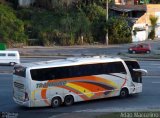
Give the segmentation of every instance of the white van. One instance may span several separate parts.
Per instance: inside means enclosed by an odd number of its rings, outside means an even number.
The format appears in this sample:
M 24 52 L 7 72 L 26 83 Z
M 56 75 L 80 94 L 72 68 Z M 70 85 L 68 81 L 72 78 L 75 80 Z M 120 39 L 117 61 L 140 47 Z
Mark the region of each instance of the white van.
M 13 65 L 21 63 L 20 62 L 20 56 L 18 51 L 0 51 L 0 64 L 8 64 L 13 66 Z

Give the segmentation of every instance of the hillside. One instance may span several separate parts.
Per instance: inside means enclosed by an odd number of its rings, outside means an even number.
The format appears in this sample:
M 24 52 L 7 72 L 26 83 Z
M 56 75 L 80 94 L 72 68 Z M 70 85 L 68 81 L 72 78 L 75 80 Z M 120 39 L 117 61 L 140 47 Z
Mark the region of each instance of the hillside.
M 79 0 L 75 2 L 75 0 L 56 0 L 50 3 L 49 0 L 36 0 L 36 3 L 32 4 L 30 7 L 26 8 L 19 7 L 15 1 L 16 0 L 7 0 L 12 1 L 11 4 L 3 0 L 1 0 L 3 4 L 0 5 L 0 17 L 3 17 L 3 22 L 1 22 L 0 31 L 0 38 L 1 42 L 4 42 L 11 46 L 18 43 L 25 45 L 42 45 L 46 46 L 61 45 L 77 45 L 90 44 L 94 44 L 94 42 L 99 43 L 105 43 L 106 29 L 107 27 L 111 27 L 110 32 L 115 35 L 109 35 L 109 37 L 114 40 L 110 40 L 110 43 L 123 43 L 130 42 L 130 38 L 131 33 L 129 29 L 124 30 L 124 28 L 119 29 L 117 26 L 121 25 L 128 26 L 127 22 L 121 23 L 125 19 L 119 19 L 118 23 L 116 18 L 112 18 L 110 22 L 106 24 L 106 11 L 103 6 L 105 1 L 103 0 Z M 121 31 L 125 31 L 125 36 L 123 36 L 123 32 L 117 35 L 112 30 L 116 28 Z M 115 31 L 118 32 L 120 31 Z

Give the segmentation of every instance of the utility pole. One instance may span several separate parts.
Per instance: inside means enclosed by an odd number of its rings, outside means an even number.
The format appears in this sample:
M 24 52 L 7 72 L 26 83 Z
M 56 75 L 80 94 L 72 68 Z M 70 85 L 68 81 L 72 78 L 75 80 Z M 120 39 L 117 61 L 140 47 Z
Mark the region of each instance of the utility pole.
M 108 0 L 106 0 L 106 24 L 108 21 Z M 106 44 L 108 47 L 109 42 L 108 44 L 109 41 L 108 40 L 108 29 L 107 27 L 106 36 Z

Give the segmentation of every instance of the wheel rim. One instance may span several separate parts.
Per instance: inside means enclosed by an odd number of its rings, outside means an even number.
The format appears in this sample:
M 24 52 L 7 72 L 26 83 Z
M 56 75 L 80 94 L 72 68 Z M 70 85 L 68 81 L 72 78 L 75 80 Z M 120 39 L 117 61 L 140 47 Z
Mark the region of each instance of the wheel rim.
M 122 89 L 120 93 L 120 97 L 123 98 L 127 97 L 129 94 L 127 89 Z
M 56 98 L 53 102 L 54 107 L 55 106 L 58 106 L 59 104 L 59 102 Z
M 73 101 L 73 97 L 71 96 L 67 96 L 65 99 L 65 105 L 72 105 L 74 100 Z
M 121 97 L 125 97 L 126 96 L 126 92 L 124 91 L 121 92 Z
M 69 98 L 66 99 L 66 104 L 71 104 L 72 100 Z
M 53 98 L 52 103 L 52 107 L 56 107 L 60 106 L 60 99 L 58 98 Z

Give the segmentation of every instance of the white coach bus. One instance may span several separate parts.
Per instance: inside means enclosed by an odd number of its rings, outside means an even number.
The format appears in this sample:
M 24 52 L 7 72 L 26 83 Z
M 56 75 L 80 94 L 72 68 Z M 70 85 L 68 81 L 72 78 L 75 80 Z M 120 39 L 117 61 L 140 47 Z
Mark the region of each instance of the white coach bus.
M 20 62 L 20 56 L 18 51 L 0 51 L 0 64 L 8 64 L 13 66 L 13 65 L 21 63 Z
M 104 98 L 116 96 L 125 97 L 129 95 L 129 94 L 133 94 L 142 92 L 142 74 L 146 74 L 148 72 L 145 70 L 140 68 L 139 64 L 134 60 L 124 60 L 120 58 L 115 57 L 99 56 L 95 56 L 91 57 L 70 58 L 50 61 L 43 62 L 39 62 L 17 65 L 14 67 L 13 80 L 13 99 L 17 104 L 29 107 L 37 107 L 48 106 L 57 107 L 63 104 L 67 105 L 71 105 L 75 102 Z

